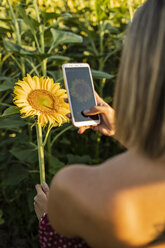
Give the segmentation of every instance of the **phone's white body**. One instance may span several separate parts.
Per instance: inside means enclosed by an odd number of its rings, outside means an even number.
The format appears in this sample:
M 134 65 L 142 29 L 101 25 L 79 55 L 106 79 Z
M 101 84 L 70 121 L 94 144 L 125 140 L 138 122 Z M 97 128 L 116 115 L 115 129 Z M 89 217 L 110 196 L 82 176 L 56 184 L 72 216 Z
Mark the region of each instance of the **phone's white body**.
M 66 69 L 70 68 L 71 69 L 75 70 L 75 74 L 76 72 L 76 68 L 84 68 L 84 67 L 88 69 L 90 77 L 91 87 L 93 96 L 92 94 L 92 96 L 94 99 L 94 105 L 97 105 L 95 96 L 94 91 L 94 86 L 91 72 L 89 64 L 85 63 L 67 63 L 62 65 L 63 76 L 64 78 L 65 87 L 67 91 L 69 103 L 71 111 L 73 125 L 77 127 L 85 126 L 96 125 L 100 123 L 100 118 L 98 115 L 98 119 L 92 120 L 94 119 L 79 121 L 77 121 L 74 115 L 74 110 L 73 112 L 74 106 L 71 99 L 71 93 L 68 84 L 68 79 L 66 71 Z

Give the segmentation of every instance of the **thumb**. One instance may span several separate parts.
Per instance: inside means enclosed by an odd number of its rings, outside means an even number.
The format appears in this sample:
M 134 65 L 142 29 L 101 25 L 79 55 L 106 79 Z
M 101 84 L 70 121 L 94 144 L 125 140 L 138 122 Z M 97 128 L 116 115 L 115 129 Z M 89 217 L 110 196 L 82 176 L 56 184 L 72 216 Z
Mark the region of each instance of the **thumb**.
M 89 109 L 86 109 L 83 111 L 84 115 L 88 115 L 86 116 L 91 115 L 101 114 L 106 112 L 106 108 L 108 107 L 102 106 L 94 106 Z

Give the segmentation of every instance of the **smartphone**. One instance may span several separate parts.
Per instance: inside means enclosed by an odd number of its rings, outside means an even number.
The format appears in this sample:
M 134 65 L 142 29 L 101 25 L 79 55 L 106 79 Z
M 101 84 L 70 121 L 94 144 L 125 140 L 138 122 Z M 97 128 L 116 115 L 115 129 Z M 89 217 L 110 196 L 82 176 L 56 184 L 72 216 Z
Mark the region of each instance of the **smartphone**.
M 95 96 L 94 91 L 94 86 L 91 72 L 89 64 L 85 63 L 67 63 L 62 65 L 63 74 L 65 86 L 66 90 L 67 90 L 69 103 L 71 111 L 73 125 L 77 127 L 83 126 L 96 125 L 100 123 L 100 119 L 99 115 L 96 115 L 88 117 L 82 114 L 85 109 L 88 109 L 93 106 L 97 105 Z

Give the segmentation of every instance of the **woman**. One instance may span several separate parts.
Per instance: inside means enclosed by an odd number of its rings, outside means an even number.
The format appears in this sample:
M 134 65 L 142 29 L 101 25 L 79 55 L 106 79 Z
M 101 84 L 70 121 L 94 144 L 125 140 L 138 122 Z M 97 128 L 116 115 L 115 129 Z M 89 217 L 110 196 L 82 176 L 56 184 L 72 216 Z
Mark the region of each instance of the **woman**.
M 78 165 L 70 166 L 59 171 L 52 181 L 49 193 L 48 202 L 48 217 L 53 228 L 62 235 L 71 238 L 79 237 L 86 241 L 90 247 L 99 248 L 113 248 L 120 247 L 124 248 L 139 247 L 153 247 L 149 245 L 157 241 L 165 229 L 165 69 L 165 0 L 148 0 L 137 12 L 127 34 L 121 61 L 120 66 L 114 99 L 115 119 L 115 137 L 124 145 L 128 148 L 128 151 L 106 161 L 99 166 L 94 166 Z M 103 102 L 98 104 L 101 106 L 95 106 L 84 113 L 87 115 L 100 114 L 102 118 L 101 125 L 92 128 L 110 136 L 114 131 L 114 117 L 113 110 Z M 83 133 L 86 129 L 86 127 L 79 129 L 79 133 Z M 155 247 L 165 247 L 165 239 L 163 239 L 164 245 Z M 39 198 L 37 194 L 36 199 L 36 205 Z

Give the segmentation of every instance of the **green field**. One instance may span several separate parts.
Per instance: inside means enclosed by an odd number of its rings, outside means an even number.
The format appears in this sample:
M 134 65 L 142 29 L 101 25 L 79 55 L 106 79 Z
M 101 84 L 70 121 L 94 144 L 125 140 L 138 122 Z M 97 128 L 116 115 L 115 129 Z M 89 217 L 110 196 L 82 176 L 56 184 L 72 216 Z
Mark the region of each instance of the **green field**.
M 130 23 L 137 8 L 142 4 L 143 0 L 71 0 L 67 1 L 63 0 L 33 0 L 1 0 L 0 5 L 0 232 L 1 248 L 28 248 L 39 247 L 38 240 L 38 224 L 33 207 L 33 200 L 35 193 L 35 184 L 39 182 L 39 174 L 35 120 L 29 118 L 21 119 L 18 108 L 13 104 L 13 91 L 14 83 L 26 76 L 27 74 L 52 78 L 63 86 L 63 81 L 61 65 L 67 62 L 86 62 L 90 64 L 96 90 L 106 102 L 112 105 L 114 90 L 118 68 L 127 25 Z M 72 123 L 68 123 L 58 127 L 54 127 L 49 134 L 45 150 L 46 179 L 48 183 L 59 169 L 67 165 L 78 163 L 83 163 L 91 165 L 98 164 L 124 150 L 116 141 L 89 130 L 84 135 L 79 135 L 74 127 L 68 128 Z M 46 126 L 42 133 L 45 137 L 47 128 Z

